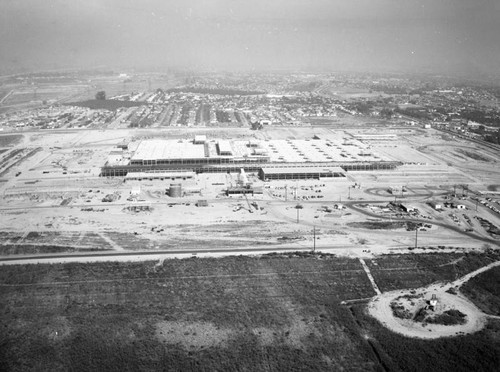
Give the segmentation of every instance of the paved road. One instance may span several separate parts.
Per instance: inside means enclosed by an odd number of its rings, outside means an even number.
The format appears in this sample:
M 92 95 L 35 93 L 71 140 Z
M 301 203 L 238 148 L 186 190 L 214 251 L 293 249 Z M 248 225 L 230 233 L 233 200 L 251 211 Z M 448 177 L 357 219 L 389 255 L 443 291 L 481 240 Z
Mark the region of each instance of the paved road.
M 268 246 L 264 247 L 233 249 L 216 248 L 218 249 L 197 249 L 175 250 L 136 251 L 75 253 L 59 254 L 52 254 L 13 256 L 8 256 L 0 257 L 0 265 L 9 264 L 55 263 L 78 262 L 107 261 L 138 261 L 157 260 L 167 258 L 180 258 L 196 256 L 216 256 L 264 254 L 276 252 L 294 252 L 298 251 L 307 252 L 312 250 L 312 247 L 301 248 L 296 246 L 292 247 L 276 247 Z M 354 247 L 345 245 L 347 246 L 326 246 L 318 247 L 317 250 L 326 253 L 332 253 L 336 250 L 341 249 L 351 249 Z M 394 248 L 407 248 L 405 244 Z
M 500 241 L 490 238 L 482 237 L 470 232 L 467 232 L 460 228 L 456 226 L 434 220 L 421 219 L 407 218 L 398 218 L 382 216 L 365 210 L 356 206 L 356 204 L 366 204 L 365 202 L 357 203 L 351 203 L 350 208 L 360 213 L 371 217 L 375 217 L 380 219 L 389 220 L 393 222 L 409 222 L 429 224 L 436 225 L 447 229 L 468 237 L 479 241 L 496 245 L 500 247 Z

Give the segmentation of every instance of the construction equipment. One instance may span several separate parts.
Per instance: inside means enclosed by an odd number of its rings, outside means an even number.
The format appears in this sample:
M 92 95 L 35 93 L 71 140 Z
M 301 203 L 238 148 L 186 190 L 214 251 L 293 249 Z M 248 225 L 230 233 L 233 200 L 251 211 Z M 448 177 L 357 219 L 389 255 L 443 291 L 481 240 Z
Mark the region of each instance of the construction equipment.
M 247 197 L 246 193 L 243 194 L 247 203 L 249 212 L 252 213 L 253 213 L 252 205 L 250 203 Z

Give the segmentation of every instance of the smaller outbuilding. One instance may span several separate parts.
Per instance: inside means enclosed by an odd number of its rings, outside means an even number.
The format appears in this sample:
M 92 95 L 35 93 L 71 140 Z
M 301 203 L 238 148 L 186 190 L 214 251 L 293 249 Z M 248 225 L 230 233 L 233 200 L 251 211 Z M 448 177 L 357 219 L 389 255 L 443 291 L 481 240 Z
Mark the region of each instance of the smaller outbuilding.
M 208 207 L 208 203 L 206 199 L 205 201 L 204 199 L 202 200 L 198 200 L 196 204 L 197 207 Z
M 429 201 L 429 205 L 434 209 L 437 210 L 441 210 L 443 209 L 443 205 L 439 202 L 435 201 L 431 201 L 430 203 Z
M 259 174 L 260 180 L 275 180 L 298 179 L 315 179 L 337 177 L 345 177 L 344 170 L 339 167 L 321 168 L 323 167 L 288 167 L 284 166 L 282 167 L 264 167 L 260 169 Z
M 207 142 L 207 137 L 204 135 L 196 135 L 194 139 L 194 144 L 205 144 L 206 140 Z

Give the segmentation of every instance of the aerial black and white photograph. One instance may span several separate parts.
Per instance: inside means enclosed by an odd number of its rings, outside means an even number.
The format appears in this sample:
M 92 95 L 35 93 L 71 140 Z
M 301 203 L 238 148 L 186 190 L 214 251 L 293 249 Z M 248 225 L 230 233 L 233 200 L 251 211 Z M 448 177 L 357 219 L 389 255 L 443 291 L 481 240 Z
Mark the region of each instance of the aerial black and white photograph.
M 500 0 L 0 0 L 0 371 L 380 371 L 498 371 L 500 364 Z

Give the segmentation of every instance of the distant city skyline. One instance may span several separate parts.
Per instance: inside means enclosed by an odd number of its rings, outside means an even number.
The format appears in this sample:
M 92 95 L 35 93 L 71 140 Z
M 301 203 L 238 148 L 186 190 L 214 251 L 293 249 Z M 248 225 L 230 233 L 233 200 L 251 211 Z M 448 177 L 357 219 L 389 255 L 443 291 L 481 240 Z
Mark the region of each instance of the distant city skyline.
M 270 70 L 406 72 L 425 72 L 476 76 L 480 74 L 499 74 L 500 44 L 500 2 L 493 0 L 357 0 L 347 1 L 325 0 L 274 0 L 270 1 L 216 0 L 210 1 L 182 0 L 96 0 L 76 1 L 54 0 L 3 0 L 0 4 L 0 71 L 69 68 L 183 68 L 197 70 L 265 71 Z

